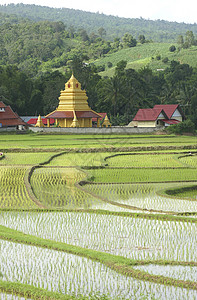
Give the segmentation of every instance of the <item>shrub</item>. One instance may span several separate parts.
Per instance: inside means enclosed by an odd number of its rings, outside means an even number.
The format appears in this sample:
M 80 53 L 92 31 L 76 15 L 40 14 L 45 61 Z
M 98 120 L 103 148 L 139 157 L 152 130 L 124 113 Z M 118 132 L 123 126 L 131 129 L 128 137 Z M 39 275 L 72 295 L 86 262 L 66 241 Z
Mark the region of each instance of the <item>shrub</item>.
M 166 58 L 163 58 L 162 62 L 165 63 L 167 63 L 169 61 L 168 57 L 164 57 Z
M 105 71 L 105 65 L 101 65 L 97 66 L 97 72 L 100 72 Z
M 107 62 L 108 69 L 109 68 L 110 68 L 114 65 L 110 62 Z
M 174 52 L 176 49 L 177 48 L 173 45 L 171 46 L 170 46 L 169 50 L 170 52 Z
M 176 134 L 190 133 L 194 133 L 195 131 L 195 124 L 189 119 L 183 122 L 181 122 L 177 124 L 169 126 L 167 129 L 168 132 Z

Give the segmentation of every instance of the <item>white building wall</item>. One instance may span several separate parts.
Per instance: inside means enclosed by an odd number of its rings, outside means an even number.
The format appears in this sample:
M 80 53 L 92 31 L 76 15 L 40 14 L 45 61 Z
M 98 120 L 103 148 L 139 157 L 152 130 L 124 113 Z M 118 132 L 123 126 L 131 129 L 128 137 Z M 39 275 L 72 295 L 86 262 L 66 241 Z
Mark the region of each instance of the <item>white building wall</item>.
M 182 117 L 178 109 L 176 109 L 171 118 L 171 119 L 175 119 L 182 122 Z

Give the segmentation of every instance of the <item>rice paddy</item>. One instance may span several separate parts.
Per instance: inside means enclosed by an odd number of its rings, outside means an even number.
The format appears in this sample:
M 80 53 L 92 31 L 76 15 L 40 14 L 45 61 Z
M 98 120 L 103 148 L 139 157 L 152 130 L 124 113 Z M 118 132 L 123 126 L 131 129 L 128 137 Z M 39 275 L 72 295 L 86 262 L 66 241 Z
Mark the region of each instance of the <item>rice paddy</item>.
M 0 161 L 0 273 L 0 287 L 1 299 L 30 299 L 35 288 L 39 296 L 34 295 L 33 299 L 62 297 L 64 299 L 197 299 L 196 277 L 197 273 L 197 239 L 196 235 L 197 225 L 197 191 L 195 187 L 197 182 L 196 137 L 152 136 L 52 136 L 31 134 L 26 136 L 1 135 L 0 146 L 4 156 Z M 24 238 L 19 239 L 17 233 L 25 233 Z M 50 242 L 62 244 L 50 248 Z M 4 229 L 16 230 L 11 234 Z M 65 250 L 77 247 L 82 250 Z M 44 296 L 47 292 L 52 296 Z M 42 248 L 42 242 L 47 244 Z M 9 288 L 4 286 L 9 282 Z M 26 290 L 21 292 L 24 286 Z

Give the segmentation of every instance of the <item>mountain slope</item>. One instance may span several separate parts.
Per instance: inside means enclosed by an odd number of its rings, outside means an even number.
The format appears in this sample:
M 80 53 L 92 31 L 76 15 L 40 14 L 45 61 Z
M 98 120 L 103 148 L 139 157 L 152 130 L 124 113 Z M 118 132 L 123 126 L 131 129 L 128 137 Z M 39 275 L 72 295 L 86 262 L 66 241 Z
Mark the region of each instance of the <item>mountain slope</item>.
M 165 21 L 163 20 L 158 20 L 154 21 L 150 20 L 131 18 L 133 19 L 125 18 L 121 18 L 113 16 L 108 16 L 103 14 L 87 12 L 73 9 L 63 8 L 62 9 L 45 7 L 35 5 L 13 4 L 6 5 L 0 5 L 0 11 L 9 14 L 13 14 L 36 21 L 47 20 L 56 22 L 61 21 L 65 23 L 67 27 L 84 28 L 88 33 L 93 32 L 98 33 L 99 27 L 104 27 L 107 33 L 106 38 L 112 40 L 116 37 L 122 37 L 127 31 L 137 38 L 141 34 L 145 35 L 147 39 L 151 39 L 160 42 L 174 42 L 179 34 L 185 34 L 186 31 L 191 30 L 195 34 L 197 34 L 197 24 L 189 24 Z

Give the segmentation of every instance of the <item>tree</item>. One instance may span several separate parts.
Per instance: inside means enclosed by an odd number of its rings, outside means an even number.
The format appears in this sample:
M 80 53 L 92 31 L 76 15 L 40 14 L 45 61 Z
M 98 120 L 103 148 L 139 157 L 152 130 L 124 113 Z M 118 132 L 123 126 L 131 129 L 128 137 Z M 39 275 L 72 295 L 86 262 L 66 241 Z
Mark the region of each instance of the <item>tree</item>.
M 106 30 L 102 27 L 101 26 L 98 30 L 98 33 L 102 39 L 105 35 L 106 37 Z
M 179 44 L 182 49 L 184 43 L 184 39 L 182 35 L 179 35 L 177 39 L 177 44 Z
M 185 43 L 188 44 L 189 47 L 193 45 L 194 45 L 194 41 L 195 41 L 194 35 L 192 31 L 187 31 L 185 37 Z
M 79 29 L 78 32 L 79 36 L 80 36 L 82 41 L 87 42 L 85 41 L 89 41 L 89 38 L 87 33 L 86 30 L 82 29 Z
M 124 33 L 126 34 L 123 36 L 123 43 L 125 47 L 135 47 L 137 44 L 136 38 L 135 40 L 132 35 L 128 33 Z
M 123 73 L 124 73 L 125 67 L 126 69 L 127 61 L 123 60 L 122 60 L 117 63 L 115 71 L 115 75 L 121 76 L 119 75 Z
M 145 36 L 143 35 L 139 35 L 138 39 L 141 44 L 144 44 L 146 41 Z
M 176 47 L 173 45 L 169 47 L 169 51 L 172 52 L 176 51 Z
M 166 57 L 162 59 L 162 62 L 167 63 L 169 61 L 168 57 Z

